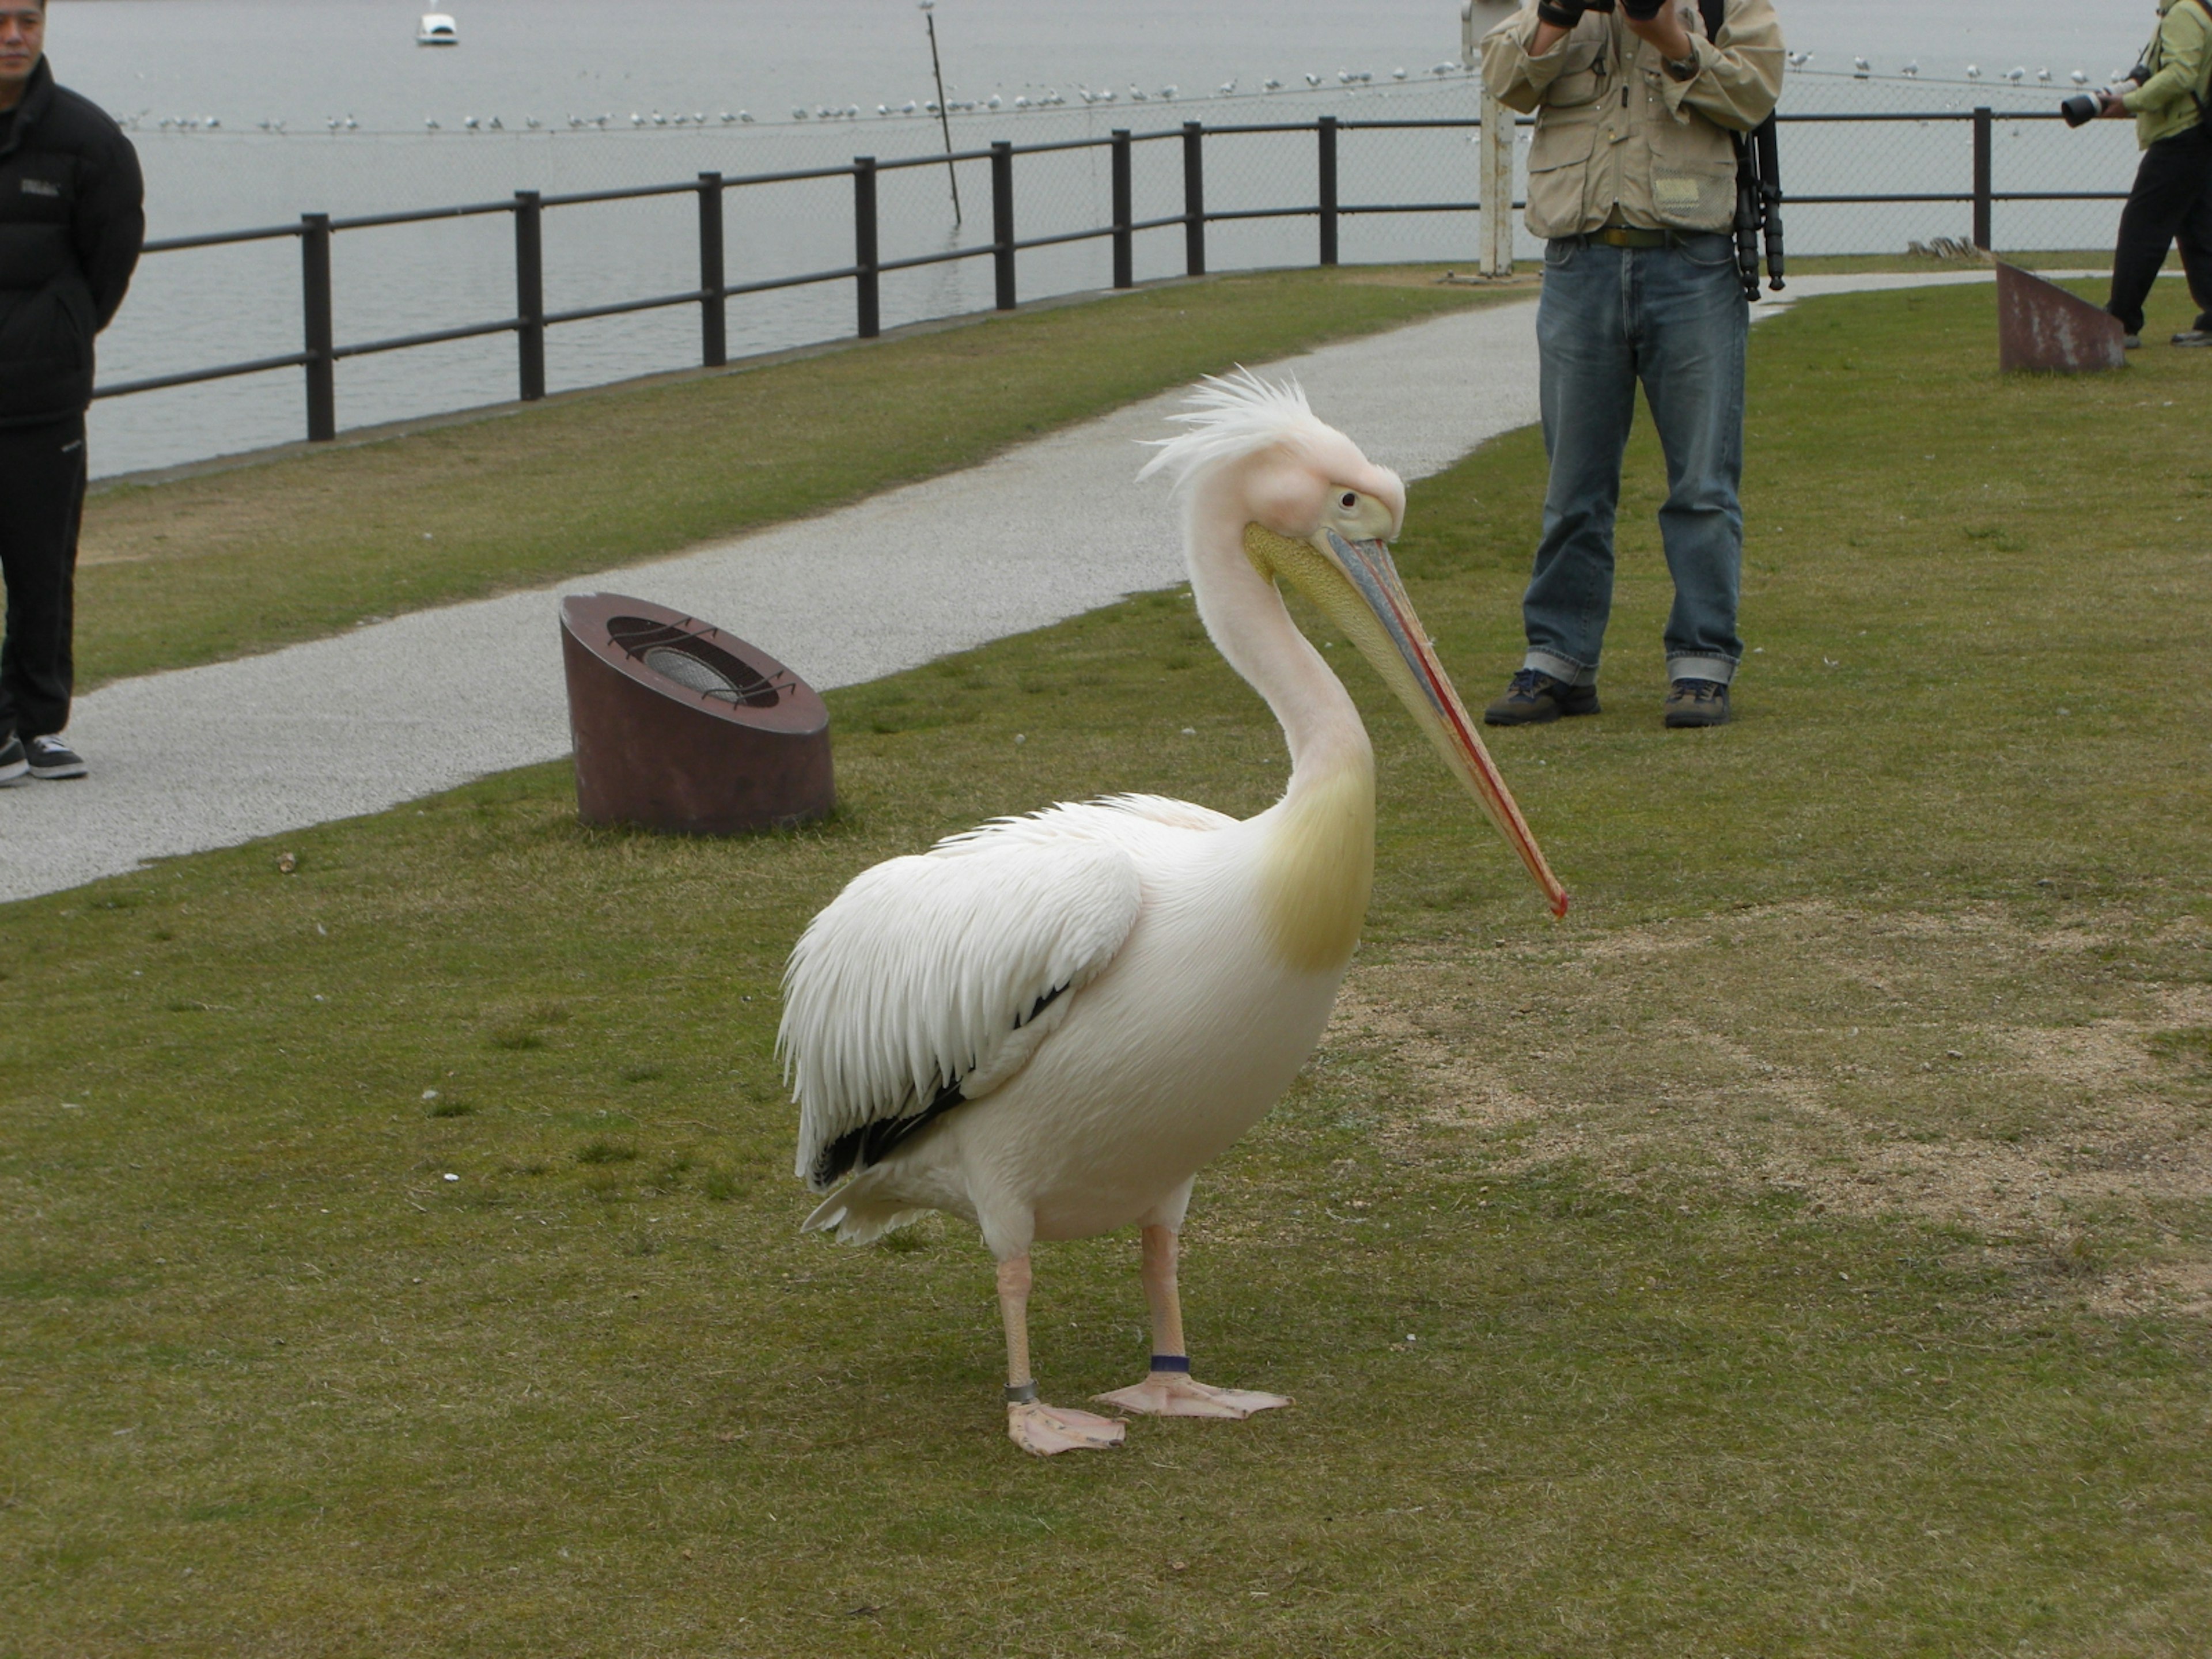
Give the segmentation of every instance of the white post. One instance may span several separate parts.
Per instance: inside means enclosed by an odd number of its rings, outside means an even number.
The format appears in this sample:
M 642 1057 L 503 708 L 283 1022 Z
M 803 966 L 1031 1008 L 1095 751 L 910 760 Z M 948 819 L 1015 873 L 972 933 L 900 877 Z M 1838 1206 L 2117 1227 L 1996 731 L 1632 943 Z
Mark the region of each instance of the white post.
M 1515 143 L 1514 114 L 1486 89 L 1483 94 L 1480 149 L 1480 198 L 1482 203 L 1480 254 L 1483 276 L 1501 278 L 1513 275 L 1515 235 L 1512 212 Z
M 1513 275 L 1515 240 L 1512 212 L 1515 136 L 1513 116 L 1485 86 L 1481 93 L 1478 163 L 1478 195 L 1481 204 L 1478 262 L 1482 276 L 1496 279 Z M 1462 9 L 1462 63 L 1470 73 L 1479 74 L 1480 38 L 1520 9 L 1512 0 L 1464 0 Z

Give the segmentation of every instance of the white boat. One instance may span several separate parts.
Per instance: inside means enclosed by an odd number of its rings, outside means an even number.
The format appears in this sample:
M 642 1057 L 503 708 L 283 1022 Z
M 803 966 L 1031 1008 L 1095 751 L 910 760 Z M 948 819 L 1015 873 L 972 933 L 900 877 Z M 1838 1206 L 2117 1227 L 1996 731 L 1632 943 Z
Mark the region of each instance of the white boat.
M 457 25 L 450 15 L 432 12 L 422 15 L 417 33 L 417 45 L 422 46 L 451 46 L 459 45 Z

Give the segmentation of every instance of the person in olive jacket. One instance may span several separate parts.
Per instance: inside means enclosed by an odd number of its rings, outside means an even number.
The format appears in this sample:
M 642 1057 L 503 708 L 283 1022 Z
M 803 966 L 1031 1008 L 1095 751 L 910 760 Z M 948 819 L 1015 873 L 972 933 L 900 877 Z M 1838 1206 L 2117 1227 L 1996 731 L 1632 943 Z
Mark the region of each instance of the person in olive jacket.
M 0 0 L 0 574 L 8 595 L 4 640 L 0 641 L 0 786 L 85 775 L 85 763 L 59 737 L 68 720 L 73 679 L 73 580 L 87 471 L 84 416 L 93 391 L 94 340 L 119 308 L 143 243 L 143 180 L 136 153 L 112 118 L 94 103 L 56 84 L 44 55 L 45 0 Z
M 2108 118 L 2135 118 L 2142 158 L 2120 222 L 2107 309 L 2123 325 L 2128 348 L 2137 348 L 2145 322 L 2143 306 L 2172 247 L 2178 240 L 2189 287 L 2200 312 L 2191 328 L 2172 336 L 2174 345 L 2212 346 L 2212 129 L 2205 122 L 2208 102 L 2212 102 L 2212 0 L 2159 0 L 2160 25 L 2141 62 L 2148 76 L 2139 85 L 2131 80 L 2106 94 L 2102 112 Z

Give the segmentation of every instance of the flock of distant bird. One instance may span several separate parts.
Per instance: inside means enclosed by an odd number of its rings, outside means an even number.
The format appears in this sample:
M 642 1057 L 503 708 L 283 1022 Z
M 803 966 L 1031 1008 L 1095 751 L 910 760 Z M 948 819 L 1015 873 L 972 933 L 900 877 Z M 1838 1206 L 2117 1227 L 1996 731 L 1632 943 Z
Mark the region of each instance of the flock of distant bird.
M 1871 79 L 1875 72 L 1869 59 L 1863 56 L 1852 58 L 1852 79 Z M 2017 65 L 2002 73 L 2002 79 L 2014 86 L 2023 85 L 2031 76 L 2025 66 Z M 1814 61 L 1814 52 L 1789 52 L 1786 58 L 1792 68 L 1805 69 Z M 1908 59 L 1895 72 L 1905 78 L 1917 79 L 1922 72 L 1917 59 Z M 1978 64 L 1968 64 L 1964 69 L 1965 80 L 1976 83 L 1984 79 L 1984 72 Z M 2034 71 L 2033 78 L 2039 86 L 2053 84 L 2053 71 L 2045 66 Z M 2069 72 L 2068 78 L 2076 88 L 2087 86 L 2090 76 L 2078 68 Z M 2111 77 L 2114 82 L 2126 78 L 2128 71 L 2119 69 Z
M 1008 99 L 998 92 L 979 99 L 947 99 L 942 109 L 934 98 L 874 106 L 878 118 L 918 118 L 1061 108 L 1071 100 L 1054 88 L 1033 94 L 1023 93 Z M 705 112 L 632 112 L 626 119 L 630 129 L 752 125 L 757 118 L 742 107 L 711 117 Z M 1182 94 L 1174 83 L 1149 91 L 1132 82 L 1124 92 L 1079 84 L 1074 95 L 1085 106 L 1175 102 Z M 792 106 L 788 118 L 793 123 L 860 120 L 865 113 L 859 104 L 835 105 Z M 1210 97 L 1222 99 L 1299 91 L 1300 88 L 1273 76 L 1261 81 L 1255 94 L 1233 77 L 1215 88 Z M 224 124 L 216 117 L 161 118 L 157 130 L 180 132 L 222 131 Z M 592 116 L 568 114 L 564 127 L 570 131 L 621 130 L 624 124 L 611 112 Z M 2053 71 L 2014 65 L 1999 77 L 2012 85 L 2053 85 Z M 1339 70 L 1333 77 L 1335 88 L 1370 87 L 1377 77 L 1370 71 Z M 509 131 L 501 118 L 466 115 L 459 125 L 468 132 Z M 331 134 L 358 131 L 361 125 L 351 113 L 327 118 L 324 125 Z M 1473 66 L 1447 60 L 1432 65 L 1427 74 L 1438 79 L 1470 72 Z M 1869 58 L 1853 58 L 1850 77 L 1868 81 L 1877 74 Z M 1791 52 L 1787 56 L 1790 67 L 1807 70 L 1815 59 L 1813 52 Z M 1306 72 L 1303 89 L 1315 92 L 1329 85 L 1332 76 Z M 263 119 L 256 125 L 262 132 L 281 134 L 287 131 L 283 119 Z M 1917 80 L 1922 68 L 1915 58 L 1900 64 L 1894 74 Z M 1969 63 L 1963 70 L 1966 82 L 1980 82 L 1985 76 L 1981 65 Z M 521 131 L 544 131 L 550 125 L 533 116 L 523 118 Z M 1415 78 L 1401 66 L 1390 71 L 1386 82 L 1405 83 Z M 2066 77 L 2075 87 L 2086 87 L 2091 77 L 2077 68 Z M 137 130 L 143 115 L 116 117 L 120 125 Z M 434 133 L 444 127 L 436 117 L 425 117 L 423 128 Z M 2115 70 L 2112 81 L 2125 79 L 2126 70 Z

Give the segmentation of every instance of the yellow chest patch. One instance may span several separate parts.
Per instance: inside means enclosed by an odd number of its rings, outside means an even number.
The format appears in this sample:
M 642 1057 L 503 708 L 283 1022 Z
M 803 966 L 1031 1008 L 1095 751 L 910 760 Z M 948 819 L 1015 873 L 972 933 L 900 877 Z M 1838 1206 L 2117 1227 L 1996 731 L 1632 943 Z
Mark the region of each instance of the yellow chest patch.
M 1302 971 L 1322 972 L 1340 969 L 1348 961 L 1361 932 L 1371 894 L 1374 863 L 1375 797 L 1372 768 L 1362 766 L 1341 771 L 1307 793 L 1277 821 L 1261 874 L 1261 902 L 1271 942 L 1287 965 Z

